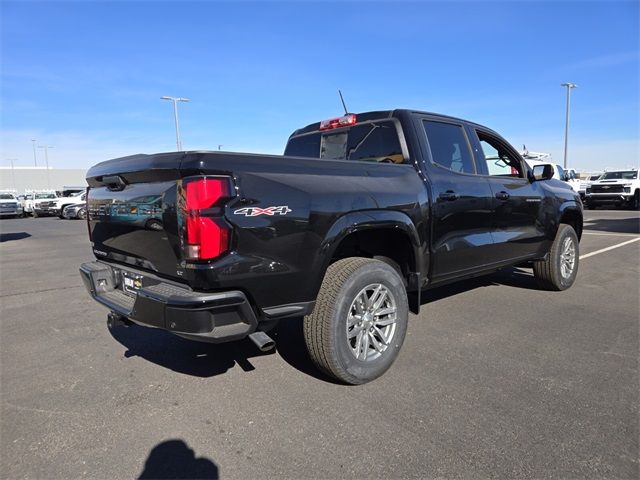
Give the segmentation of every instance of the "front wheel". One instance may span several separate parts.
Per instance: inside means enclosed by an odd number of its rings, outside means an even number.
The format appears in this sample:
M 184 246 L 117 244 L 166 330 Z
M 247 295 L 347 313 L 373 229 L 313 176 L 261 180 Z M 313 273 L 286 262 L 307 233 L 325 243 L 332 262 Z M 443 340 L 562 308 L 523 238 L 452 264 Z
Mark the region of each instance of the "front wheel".
M 534 274 L 540 286 L 547 290 L 553 290 L 560 291 L 565 290 L 571 287 L 575 281 L 577 275 L 579 262 L 579 244 L 576 232 L 570 225 L 565 224 L 561 224 L 557 231 L 556 236 L 546 260 L 538 261 L 534 262 L 533 267 Z
M 403 280 L 395 269 L 382 261 L 367 258 L 351 257 L 334 262 L 327 270 L 312 314 L 304 317 L 304 338 L 311 358 L 318 368 L 334 378 L 349 384 L 363 384 L 381 376 L 394 362 L 404 341 L 408 322 L 408 302 Z

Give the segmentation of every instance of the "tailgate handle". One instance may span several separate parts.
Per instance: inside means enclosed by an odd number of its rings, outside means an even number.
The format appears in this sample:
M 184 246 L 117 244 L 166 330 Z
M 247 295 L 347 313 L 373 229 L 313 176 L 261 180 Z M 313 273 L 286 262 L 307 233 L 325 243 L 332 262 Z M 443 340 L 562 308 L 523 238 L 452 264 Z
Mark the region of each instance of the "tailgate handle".
M 106 176 L 102 178 L 102 183 L 106 185 L 107 188 L 112 191 L 120 191 L 124 189 L 126 185 L 126 183 L 122 177 L 118 175 L 113 175 L 111 176 Z

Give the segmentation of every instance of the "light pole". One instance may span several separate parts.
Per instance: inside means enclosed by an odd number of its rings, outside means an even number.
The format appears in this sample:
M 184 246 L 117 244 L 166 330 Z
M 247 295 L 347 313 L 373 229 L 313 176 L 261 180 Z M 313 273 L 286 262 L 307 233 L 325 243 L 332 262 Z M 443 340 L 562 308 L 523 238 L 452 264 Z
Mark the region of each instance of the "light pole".
M 570 120 L 570 105 L 571 89 L 575 88 L 578 86 L 572 83 L 567 82 L 561 84 L 562 87 L 566 87 L 567 91 L 566 100 L 566 116 L 565 133 L 564 156 L 564 163 L 563 165 L 566 170 L 567 166 L 568 146 L 568 139 Z
M 34 164 L 34 166 L 38 167 L 37 166 L 36 146 L 36 139 L 31 139 L 33 148 Z
M 175 122 L 177 151 L 182 151 L 182 146 L 180 137 L 179 122 L 177 104 L 179 102 L 189 102 L 189 99 L 185 98 L 178 97 L 162 96 L 161 99 L 165 100 L 169 100 L 173 102 L 174 116 Z
M 11 168 L 11 172 L 13 188 L 17 196 L 17 191 L 16 187 L 14 169 L 14 161 L 15 161 L 19 160 L 15 158 L 8 158 L 10 159 L 5 159 L 10 162 Z
M 48 156 L 48 149 L 53 148 L 55 147 L 46 145 L 44 146 L 38 146 L 38 148 L 43 148 L 45 153 L 46 174 L 47 176 L 47 188 L 50 189 L 50 177 L 49 173 Z

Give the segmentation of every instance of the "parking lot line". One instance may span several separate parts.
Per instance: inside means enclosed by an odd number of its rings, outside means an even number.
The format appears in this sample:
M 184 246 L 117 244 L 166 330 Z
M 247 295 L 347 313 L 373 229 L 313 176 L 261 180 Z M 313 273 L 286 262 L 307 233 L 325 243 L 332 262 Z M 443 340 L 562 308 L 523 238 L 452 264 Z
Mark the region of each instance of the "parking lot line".
M 579 259 L 581 260 L 595 255 L 609 251 L 626 245 L 640 240 L 640 236 L 627 241 L 605 248 L 580 256 Z
M 625 233 L 612 233 L 584 231 L 582 235 L 590 235 L 611 236 L 620 236 L 625 237 L 623 236 L 630 237 L 639 237 L 639 234 Z

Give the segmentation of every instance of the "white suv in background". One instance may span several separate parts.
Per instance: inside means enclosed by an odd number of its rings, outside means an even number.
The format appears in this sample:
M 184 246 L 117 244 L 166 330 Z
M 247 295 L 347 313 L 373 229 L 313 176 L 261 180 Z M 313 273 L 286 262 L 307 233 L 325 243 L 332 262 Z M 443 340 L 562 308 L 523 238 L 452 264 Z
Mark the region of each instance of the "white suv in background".
M 626 205 L 631 207 L 636 210 L 640 210 L 640 181 L 637 170 L 618 170 L 606 172 L 586 189 L 586 207 L 593 208 L 601 204 L 614 204 L 618 206 Z

